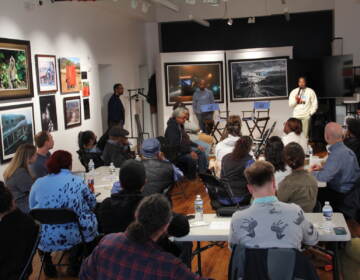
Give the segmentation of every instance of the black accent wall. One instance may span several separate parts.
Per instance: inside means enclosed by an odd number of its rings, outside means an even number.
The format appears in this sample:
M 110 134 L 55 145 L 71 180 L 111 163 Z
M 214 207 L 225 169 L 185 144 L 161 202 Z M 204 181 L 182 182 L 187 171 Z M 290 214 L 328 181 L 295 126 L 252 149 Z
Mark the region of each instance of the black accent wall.
M 256 24 L 247 24 L 247 18 L 235 19 L 232 27 L 226 24 L 227 20 L 222 19 L 218 20 L 210 20 L 211 24 L 209 28 L 200 25 L 194 22 L 173 22 L 160 24 L 161 52 L 205 51 L 216 50 L 228 50 L 250 48 L 287 46 L 293 46 L 294 50 L 293 54 L 295 59 L 302 59 L 317 58 L 331 55 L 331 40 L 333 36 L 333 11 L 315 12 L 291 14 L 291 19 L 288 23 L 283 15 L 279 15 L 260 17 L 256 17 Z

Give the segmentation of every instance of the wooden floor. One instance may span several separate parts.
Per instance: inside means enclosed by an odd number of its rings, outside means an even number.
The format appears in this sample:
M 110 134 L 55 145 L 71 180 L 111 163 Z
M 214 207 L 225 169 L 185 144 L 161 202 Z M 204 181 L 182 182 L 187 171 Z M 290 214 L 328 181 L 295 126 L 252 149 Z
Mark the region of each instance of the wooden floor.
M 227 279 L 228 264 L 230 257 L 230 253 L 226 243 L 225 248 L 215 247 L 211 248 L 202 253 L 202 268 L 203 276 L 219 280 L 223 280 Z M 204 201 L 204 213 L 213 213 L 210 204 L 209 198 L 200 180 L 183 185 L 185 188 L 186 197 L 180 194 L 173 195 L 172 201 L 173 199 L 174 210 L 176 213 L 189 214 L 194 212 L 193 207 L 193 203 L 197 194 L 201 195 Z M 33 275 L 31 275 L 30 280 L 33 280 L 37 279 L 37 275 L 40 268 L 39 259 L 36 254 L 33 264 Z M 321 280 L 328 280 L 332 279 L 332 273 L 321 270 L 317 270 Z M 197 261 L 195 257 L 192 264 L 193 271 L 195 271 L 197 267 Z M 69 280 L 74 280 L 78 278 L 70 278 L 65 276 L 60 279 Z M 172 193 L 177 193 L 182 189 L 178 187 Z M 42 274 L 41 280 L 49 279 Z M 207 244 L 206 242 L 202 242 L 202 246 Z

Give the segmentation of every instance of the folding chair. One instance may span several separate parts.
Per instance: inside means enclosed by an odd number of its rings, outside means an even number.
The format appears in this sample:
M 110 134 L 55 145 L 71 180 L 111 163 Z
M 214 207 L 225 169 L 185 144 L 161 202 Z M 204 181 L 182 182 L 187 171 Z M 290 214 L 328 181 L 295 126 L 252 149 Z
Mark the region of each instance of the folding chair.
M 254 103 L 253 110 L 251 111 L 242 111 L 243 115 L 242 119 L 245 123 L 249 131 L 249 135 L 254 139 L 254 133 L 256 129 L 260 134 L 260 138 L 262 138 L 267 126 L 268 122 L 270 119 L 269 112 L 270 114 L 270 101 L 255 101 Z
M 271 136 L 275 128 L 277 122 L 275 121 L 271 127 L 271 128 L 266 130 L 262 137 L 259 139 L 254 139 L 254 143 L 256 144 L 256 148 L 254 153 L 254 157 L 257 158 L 260 156 L 263 150 L 263 148 L 268 140 Z
M 216 144 L 221 141 L 221 139 L 225 131 L 225 126 L 219 126 L 223 123 L 225 123 L 226 125 L 227 117 L 229 111 L 219 111 L 220 116 L 219 117 L 219 118 L 215 123 L 210 133 L 210 137 L 211 135 L 214 139 Z M 226 117 L 220 115 L 224 113 L 226 113 Z M 219 139 L 217 136 L 218 133 Z
M 140 152 L 142 144 L 144 140 L 144 135 L 147 135 L 148 139 L 150 137 L 150 133 L 146 132 L 144 132 L 142 127 L 140 119 L 139 114 L 135 114 L 135 120 L 137 128 L 138 133 L 137 142 L 138 149 Z
M 85 240 L 77 214 L 71 209 L 63 208 L 44 208 L 40 209 L 34 209 L 29 212 L 30 216 L 41 225 L 58 225 L 63 224 L 74 223 L 77 225 L 81 238 L 82 244 L 86 244 Z M 41 266 L 37 280 L 41 279 L 40 278 L 44 263 L 44 254 L 41 258 Z M 65 250 L 56 266 L 67 266 L 70 264 L 60 264 L 65 254 Z

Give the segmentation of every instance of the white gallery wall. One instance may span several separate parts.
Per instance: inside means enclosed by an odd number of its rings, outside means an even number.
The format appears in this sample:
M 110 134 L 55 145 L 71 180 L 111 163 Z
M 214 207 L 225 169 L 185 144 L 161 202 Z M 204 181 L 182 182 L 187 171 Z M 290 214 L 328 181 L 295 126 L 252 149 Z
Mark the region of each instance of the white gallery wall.
M 60 94 L 60 90 L 56 94 L 58 131 L 53 133 L 55 144 L 53 151 L 60 149 L 69 150 L 73 155 L 73 170 L 83 170 L 76 153 L 78 149 L 77 142 L 77 136 L 80 130 L 93 130 L 100 138 L 105 128 L 106 120 L 102 120 L 102 112 L 106 106 L 104 97 L 112 92 L 112 87 L 115 82 L 123 82 L 125 89 L 139 87 L 139 66 L 146 64 L 145 40 L 144 36 L 145 32 L 143 19 L 134 18 L 120 13 L 120 11 L 110 6 L 100 6 L 88 3 L 61 3 L 51 4 L 47 2 L 41 7 L 32 7 L 25 9 L 23 0 L 0 0 L 0 38 L 27 40 L 31 42 L 34 98 L 0 101 L 0 106 L 14 105 L 32 102 L 34 104 L 35 132 L 39 132 L 41 128 L 39 101 L 37 90 L 34 54 L 47 54 L 59 57 L 80 57 L 81 71 L 87 71 L 91 94 L 90 99 L 90 106 L 91 120 L 84 120 L 82 107 L 82 126 L 66 130 L 64 126 L 63 103 L 63 97 L 77 96 L 82 94 Z M 1 178 L 6 165 L 2 164 L 0 168 L 0 178 Z M 124 106 L 128 108 L 128 98 L 123 97 Z M 129 128 L 129 109 L 127 115 L 126 127 Z

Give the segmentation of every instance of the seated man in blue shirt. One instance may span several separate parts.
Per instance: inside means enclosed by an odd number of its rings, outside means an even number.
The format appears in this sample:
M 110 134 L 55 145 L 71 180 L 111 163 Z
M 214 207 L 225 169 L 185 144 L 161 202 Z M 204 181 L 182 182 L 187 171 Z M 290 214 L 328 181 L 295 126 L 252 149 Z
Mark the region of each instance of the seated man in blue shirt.
M 346 147 L 343 142 L 343 133 L 342 128 L 338 123 L 330 122 L 325 128 L 325 134 L 324 134 L 326 142 L 330 145 L 328 158 L 324 166 L 315 165 L 311 167 L 311 171 L 318 181 L 324 182 L 328 183 L 326 188 L 320 188 L 318 194 L 318 199 L 322 204 L 326 201 L 329 201 L 332 206 L 335 210 L 340 207 L 346 194 L 352 189 L 355 183 L 360 176 L 360 168 L 356 156 L 353 151 Z

